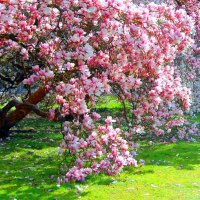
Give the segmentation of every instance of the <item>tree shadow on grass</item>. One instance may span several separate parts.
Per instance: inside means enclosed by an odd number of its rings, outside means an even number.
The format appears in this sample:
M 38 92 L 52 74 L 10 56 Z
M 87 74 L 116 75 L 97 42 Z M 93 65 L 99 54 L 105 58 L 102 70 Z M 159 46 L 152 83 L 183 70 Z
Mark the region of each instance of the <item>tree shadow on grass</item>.
M 13 160 L 13 156 L 10 156 L 1 162 L 0 175 L 1 173 L 0 182 L 0 200 L 15 199 L 21 199 L 19 200 L 28 199 L 34 200 L 41 199 L 62 199 L 73 200 L 77 199 L 81 196 L 84 196 L 88 194 L 88 191 L 86 190 L 78 194 L 74 184 L 70 184 L 70 183 L 59 186 L 57 182 L 58 172 L 58 164 L 55 156 L 50 161 L 48 156 L 35 157 L 35 155 L 28 155 L 22 152 L 18 159 Z
M 98 185 L 108 185 L 112 184 L 113 180 L 114 179 L 110 177 L 108 178 L 109 177 L 105 178 L 107 177 L 101 178 L 103 177 L 99 178 L 99 177 L 95 180 L 94 178 L 93 181 L 91 180 L 88 180 L 91 182 L 92 181 L 93 184 Z
M 89 195 L 90 192 L 88 191 L 84 191 L 80 193 L 79 193 L 74 189 L 69 190 L 69 189 L 63 186 L 60 186 L 62 187 L 58 189 L 58 188 L 50 186 L 48 187 L 43 187 L 33 186 L 29 185 L 23 188 L 23 185 L 21 185 L 15 186 L 11 185 L 10 184 L 9 189 L 3 188 L 4 189 L 0 189 L 0 199 L 3 200 L 17 199 L 24 200 L 30 200 L 28 199 L 35 200 L 41 199 L 44 200 L 76 200 L 81 198 L 82 197 Z M 11 190 L 12 188 L 12 192 Z
M 144 168 L 140 168 L 126 167 L 123 171 L 123 173 L 121 173 L 126 175 L 125 177 L 122 175 L 121 175 L 109 176 L 103 173 L 101 173 L 97 175 L 91 175 L 87 177 L 86 182 L 87 184 L 92 185 L 111 185 L 116 183 L 120 183 L 127 182 L 128 179 L 129 181 L 129 175 L 133 176 L 135 175 L 139 175 L 152 174 L 155 172 L 152 170 L 147 170 Z
M 146 170 L 145 167 L 141 168 L 135 168 L 129 167 L 128 169 L 124 171 L 126 174 L 137 175 L 138 175 L 153 174 L 154 172 L 154 170 Z

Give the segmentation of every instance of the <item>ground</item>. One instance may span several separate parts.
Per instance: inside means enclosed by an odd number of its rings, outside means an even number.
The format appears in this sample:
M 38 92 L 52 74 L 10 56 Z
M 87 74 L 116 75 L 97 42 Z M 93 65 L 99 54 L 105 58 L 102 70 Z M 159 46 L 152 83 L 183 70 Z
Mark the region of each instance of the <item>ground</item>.
M 84 183 L 71 183 L 57 184 L 57 179 L 60 175 L 59 168 L 63 158 L 57 154 L 59 144 L 62 138 L 61 129 L 61 124 L 49 122 L 43 119 L 37 119 L 29 118 L 18 125 L 14 130 L 24 130 L 20 133 L 13 133 L 9 140 L 4 141 L 0 145 L 0 200 L 8 200 L 12 199 L 23 200 L 55 200 L 74 200 L 78 199 L 87 200 L 144 200 L 148 199 L 155 200 L 195 200 L 200 199 L 200 140 L 191 143 L 187 142 L 179 142 L 175 144 L 166 145 L 162 144 L 151 145 L 147 143 L 141 143 L 140 146 L 137 159 L 144 159 L 146 163 L 144 166 L 133 169 L 128 167 L 122 174 L 114 177 L 107 176 L 103 174 L 89 176 Z M 118 105 L 110 101 L 110 107 L 115 110 Z M 194 120 L 199 121 L 200 117 Z

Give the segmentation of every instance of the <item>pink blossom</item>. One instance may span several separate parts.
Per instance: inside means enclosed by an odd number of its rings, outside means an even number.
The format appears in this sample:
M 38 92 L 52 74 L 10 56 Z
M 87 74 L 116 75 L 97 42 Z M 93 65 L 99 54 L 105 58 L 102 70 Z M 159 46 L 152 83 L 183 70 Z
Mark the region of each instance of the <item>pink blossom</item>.
M 54 109 L 50 109 L 49 112 L 49 117 L 48 115 L 49 120 L 53 120 L 55 116 L 55 110 Z

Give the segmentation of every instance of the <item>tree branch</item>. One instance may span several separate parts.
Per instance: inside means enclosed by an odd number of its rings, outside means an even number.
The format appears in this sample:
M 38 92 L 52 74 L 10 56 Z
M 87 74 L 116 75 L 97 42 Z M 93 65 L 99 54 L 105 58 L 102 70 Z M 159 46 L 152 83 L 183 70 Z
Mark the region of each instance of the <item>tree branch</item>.
M 13 82 L 10 77 L 6 77 L 2 74 L 0 74 L 0 79 L 4 81 L 8 82 L 12 84 L 14 84 L 14 80 Z
M 0 34 L 0 39 L 7 39 L 14 40 L 12 41 L 18 42 L 18 41 L 17 37 L 13 34 Z
M 43 111 L 38 108 L 38 106 L 27 102 L 20 102 L 17 100 L 11 100 L 6 106 L 2 108 L 1 113 L 3 113 L 3 115 L 6 115 L 10 109 L 14 107 L 18 109 L 29 109 L 27 110 L 32 111 L 38 115 L 42 117 L 47 118 L 48 114 L 48 113 Z

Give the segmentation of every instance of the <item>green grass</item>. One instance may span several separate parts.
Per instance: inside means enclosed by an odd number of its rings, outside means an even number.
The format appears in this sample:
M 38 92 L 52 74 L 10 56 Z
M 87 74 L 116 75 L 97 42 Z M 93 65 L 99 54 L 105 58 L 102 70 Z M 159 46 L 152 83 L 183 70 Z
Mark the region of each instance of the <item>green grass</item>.
M 79 199 L 86 200 L 162 200 L 200 200 L 200 141 L 192 143 L 182 142 L 168 145 L 158 144 L 151 146 L 145 143 L 140 146 L 137 159 L 144 159 L 146 163 L 143 167 L 125 169 L 122 174 L 114 177 L 110 177 L 103 174 L 89 176 L 84 183 L 71 183 L 63 184 L 58 188 L 56 181 L 58 176 L 60 176 L 59 169 L 59 165 L 63 158 L 57 155 L 57 149 L 62 139 L 61 128 L 61 124 L 49 122 L 42 119 L 28 119 L 20 124 L 14 129 L 19 130 L 26 130 L 26 133 L 18 133 L 9 140 L 0 143 L 0 200 L 8 200 L 12 199 L 23 200 L 75 200 Z M 121 104 L 113 97 L 108 96 L 100 100 L 96 109 L 107 114 L 110 110 L 116 114 L 120 112 Z M 77 193 L 77 186 L 82 187 L 82 193 Z M 193 119 L 193 121 L 200 121 L 200 115 Z
M 102 98 L 99 98 L 96 108 L 99 109 L 114 109 L 118 110 L 122 108 L 122 106 L 120 102 L 117 98 L 117 97 L 111 95 L 107 95 Z
M 58 166 L 61 159 L 57 154 L 57 149 L 62 137 L 60 133 L 60 124 L 52 123 L 42 120 L 32 119 L 34 120 L 28 120 L 20 124 L 17 129 L 30 130 L 29 133 L 19 133 L 11 137 L 11 140 L 3 142 L 0 147 L 0 155 L 1 159 L 0 164 L 0 200 L 15 199 L 24 200 L 29 199 L 33 200 L 42 199 L 74 200 L 80 198 L 84 200 L 113 200 L 162 199 L 183 200 L 200 199 L 200 142 L 190 143 L 182 142 L 175 144 L 165 145 L 161 144 L 157 144 L 153 146 L 145 145 L 140 147 L 138 159 L 143 158 L 146 162 L 145 166 L 134 169 L 128 167 L 120 176 L 110 177 L 103 174 L 89 176 L 84 183 L 68 183 L 57 187 L 56 179 L 59 175 L 58 171 Z M 83 190 L 79 195 L 77 192 L 76 185 L 79 185 Z

